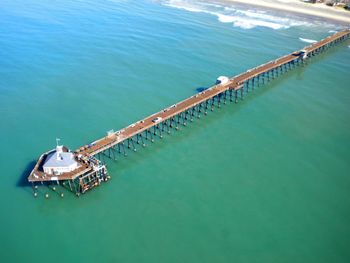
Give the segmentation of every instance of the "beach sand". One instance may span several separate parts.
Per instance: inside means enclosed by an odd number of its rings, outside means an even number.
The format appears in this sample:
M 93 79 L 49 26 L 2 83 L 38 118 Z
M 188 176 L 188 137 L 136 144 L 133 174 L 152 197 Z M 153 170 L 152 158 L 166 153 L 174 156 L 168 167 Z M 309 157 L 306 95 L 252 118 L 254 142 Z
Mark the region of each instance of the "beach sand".
M 226 0 L 229 2 L 237 3 L 241 4 L 252 5 L 266 8 L 280 10 L 307 15 L 328 19 L 339 21 L 347 23 L 350 23 L 350 12 L 340 8 L 326 6 L 326 5 L 321 3 L 315 4 L 311 4 L 302 2 L 298 0 L 253 0 L 255 1 L 247 0 Z

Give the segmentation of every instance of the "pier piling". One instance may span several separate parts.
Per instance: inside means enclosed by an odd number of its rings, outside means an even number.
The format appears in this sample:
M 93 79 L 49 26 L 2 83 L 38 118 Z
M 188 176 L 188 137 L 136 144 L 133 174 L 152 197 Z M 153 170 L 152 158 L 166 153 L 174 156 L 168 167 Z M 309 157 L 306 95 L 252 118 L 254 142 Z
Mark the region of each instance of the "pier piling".
M 244 100 L 244 92 L 249 93 L 256 88 L 269 82 L 300 65 L 305 65 L 309 58 L 313 57 L 327 50 L 336 44 L 349 38 L 350 36 L 350 30 L 348 29 L 339 32 L 307 47 L 303 49 L 271 61 L 228 79 L 225 83 L 219 83 L 193 96 L 147 117 L 146 118 L 116 132 L 108 132 L 108 135 L 87 145 L 81 147 L 74 151 L 74 158 L 78 165 L 75 170 L 59 174 L 51 174 L 44 172 L 42 168 L 47 157 L 55 151 L 53 150 L 41 155 L 37 163 L 27 179 L 32 185 L 32 189 L 34 197 L 38 197 L 39 191 L 38 186 L 49 188 L 60 196 L 64 196 L 63 192 L 58 188 L 65 188 L 76 194 L 78 197 L 82 194 L 110 178 L 107 172 L 105 157 L 116 161 L 118 153 L 127 156 L 126 148 L 134 152 L 138 150 L 134 144 L 146 146 L 144 139 L 153 143 L 155 137 L 163 138 L 163 133 L 171 134 L 171 129 L 179 130 L 179 125 L 186 126 L 188 119 L 191 123 L 195 117 L 199 120 L 202 114 L 207 115 L 209 109 L 214 112 L 215 107 L 220 108 L 222 103 L 225 105 L 227 101 L 238 103 L 239 99 Z M 45 198 L 49 198 L 48 192 L 44 193 Z M 54 183 L 58 185 L 50 185 Z

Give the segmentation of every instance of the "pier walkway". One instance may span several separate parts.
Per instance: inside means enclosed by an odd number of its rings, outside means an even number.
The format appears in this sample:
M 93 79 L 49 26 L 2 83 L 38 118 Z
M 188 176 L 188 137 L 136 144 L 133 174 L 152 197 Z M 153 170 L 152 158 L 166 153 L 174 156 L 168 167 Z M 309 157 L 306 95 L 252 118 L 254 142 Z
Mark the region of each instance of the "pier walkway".
M 333 44 L 344 39 L 350 35 L 350 30 L 344 30 L 302 49 L 307 52 L 298 51 L 282 57 L 247 71 L 230 79 L 228 83 L 216 85 L 191 97 L 152 115 L 127 127 L 105 137 L 79 149 L 75 152 L 85 155 L 95 155 L 117 144 L 127 140 L 141 133 L 154 127 L 158 129 L 159 123 L 153 120 L 160 118 L 161 122 L 164 122 L 195 107 L 205 103 L 209 103 L 208 101 L 213 99 L 217 96 L 228 91 L 234 92 L 236 102 L 238 97 L 237 91 L 244 92 L 244 83 L 250 81 L 255 81 L 254 78 L 258 78 L 264 74 L 275 74 L 275 71 L 281 71 L 283 67 L 292 67 L 291 63 L 296 64 L 302 61 L 304 59 L 299 55 L 303 54 L 308 57 L 313 56 Z M 232 93 L 230 95 L 232 99 Z
M 171 128 L 178 129 L 178 125 L 187 125 L 187 121 L 192 121 L 194 117 L 199 118 L 202 113 L 207 115 L 207 111 L 219 107 L 228 100 L 237 102 L 244 97 L 244 93 L 258 85 L 264 84 L 279 75 L 303 63 L 309 58 L 350 37 L 350 28 L 336 33 L 303 49 L 284 56 L 266 63 L 257 67 L 250 69 L 243 73 L 230 78 L 171 106 L 115 132 L 111 131 L 104 137 L 84 146 L 74 151 L 74 155 L 80 166 L 76 170 L 58 175 L 51 175 L 43 172 L 42 166 L 48 153 L 42 155 L 27 180 L 34 184 L 40 182 L 40 184 L 54 182 L 58 184 L 63 180 L 63 184 L 68 181 L 70 190 L 74 189 L 77 194 L 82 193 L 100 183 L 101 179 L 106 179 L 106 167 L 101 165 L 101 154 L 110 158 L 115 159 L 116 154 L 119 153 L 126 155 L 126 148 L 136 151 L 135 143 L 144 146 L 146 140 L 153 142 L 155 136 L 162 138 L 164 132 L 170 133 Z

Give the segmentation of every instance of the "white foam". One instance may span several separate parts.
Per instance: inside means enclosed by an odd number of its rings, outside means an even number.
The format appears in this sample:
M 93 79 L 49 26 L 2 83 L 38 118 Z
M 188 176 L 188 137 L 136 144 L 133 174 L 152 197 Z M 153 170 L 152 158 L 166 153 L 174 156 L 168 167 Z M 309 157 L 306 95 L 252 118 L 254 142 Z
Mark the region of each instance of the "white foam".
M 204 11 L 196 6 L 190 4 L 184 1 L 178 0 L 170 0 L 166 2 L 168 3 L 164 3 L 164 5 L 175 8 L 182 9 L 183 9 L 190 12 L 202 12 Z
M 233 23 L 234 26 L 239 27 L 245 29 L 250 29 L 259 26 L 275 29 L 287 28 L 288 26 L 272 22 L 256 19 L 246 18 L 248 17 L 235 16 L 225 15 L 217 13 L 212 13 L 217 16 L 219 21 L 225 23 Z
M 291 19 L 284 17 L 274 16 L 267 13 L 263 11 L 247 10 L 238 10 L 232 7 L 223 6 L 215 4 L 202 3 L 198 1 L 178 0 L 164 0 L 161 4 L 171 7 L 181 9 L 192 12 L 200 12 L 210 14 L 216 16 L 220 22 L 225 23 L 232 23 L 234 27 L 239 27 L 245 29 L 251 29 L 257 27 L 265 27 L 277 30 L 280 29 L 286 29 L 292 26 L 297 26 L 304 25 L 308 24 L 308 23 Z
M 227 11 L 237 11 L 235 8 L 231 7 L 224 7 L 224 10 Z
M 241 10 L 237 10 L 237 13 L 242 14 L 245 16 L 259 20 L 262 20 L 273 24 L 275 25 L 277 24 L 281 26 L 279 27 L 273 26 L 272 28 L 276 29 L 285 28 L 289 28 L 290 26 L 294 26 L 309 25 L 309 23 L 303 21 L 299 21 L 285 17 L 273 16 L 275 15 L 268 14 L 264 11 L 257 11 L 249 10 L 245 11 Z
M 241 10 L 237 10 L 237 14 L 238 13 L 242 14 L 248 17 L 256 18 L 271 21 L 288 22 L 289 20 L 285 18 L 281 17 L 271 16 L 273 15 L 266 14 L 266 12 L 256 11 L 249 10 L 245 11 Z
M 214 7 L 218 8 L 222 8 L 223 6 L 218 4 L 208 3 L 202 3 L 202 5 Z
M 223 23 L 232 23 L 237 19 L 233 16 L 225 15 L 217 13 L 213 13 L 215 12 L 211 13 L 212 14 L 217 16 L 219 21 Z
M 299 37 L 299 40 L 303 41 L 301 42 L 312 43 L 316 43 L 317 41 L 318 40 L 307 39 Z
M 329 30 L 328 33 L 337 33 L 339 31 L 333 30 Z

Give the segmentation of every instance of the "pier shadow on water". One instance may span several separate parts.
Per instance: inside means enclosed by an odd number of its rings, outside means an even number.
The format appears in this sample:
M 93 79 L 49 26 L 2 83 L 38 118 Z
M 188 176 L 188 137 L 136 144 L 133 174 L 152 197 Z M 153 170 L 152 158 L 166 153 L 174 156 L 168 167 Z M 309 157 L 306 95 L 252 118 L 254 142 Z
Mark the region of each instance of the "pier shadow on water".
M 208 89 L 210 87 L 198 87 L 194 90 L 199 93 L 200 92 L 202 92 Z
M 36 163 L 36 161 L 32 161 L 28 163 L 21 174 L 16 184 L 17 187 L 21 187 L 26 188 L 24 187 L 29 187 L 31 186 L 27 179 L 30 173 L 33 169 Z

